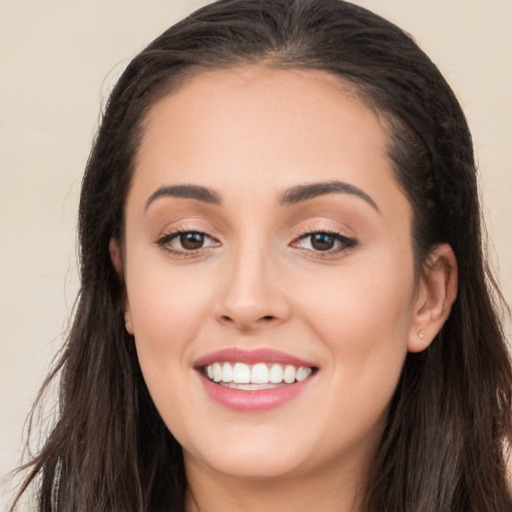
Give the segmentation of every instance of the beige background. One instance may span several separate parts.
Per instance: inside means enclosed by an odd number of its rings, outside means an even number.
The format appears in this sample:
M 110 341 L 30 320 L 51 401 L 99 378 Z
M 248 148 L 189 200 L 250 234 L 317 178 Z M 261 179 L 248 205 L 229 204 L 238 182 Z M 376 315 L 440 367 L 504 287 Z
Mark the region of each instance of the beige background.
M 169 25 L 205 2 L 188 0 L 0 0 L 0 402 L 0 476 L 12 469 L 20 459 L 22 425 L 37 390 L 61 341 L 77 287 L 76 261 L 74 248 L 76 208 L 81 176 L 98 120 L 100 104 L 104 102 L 113 83 L 130 58 Z M 458 95 L 472 127 L 481 174 L 482 194 L 489 232 L 494 242 L 492 252 L 499 260 L 501 282 L 508 301 L 512 300 L 512 236 L 509 231 L 512 215 L 512 93 L 512 0 L 357 0 L 359 4 L 384 15 L 411 33 L 439 66 Z M 5 490 L 0 501 L 1 510 L 5 507 Z

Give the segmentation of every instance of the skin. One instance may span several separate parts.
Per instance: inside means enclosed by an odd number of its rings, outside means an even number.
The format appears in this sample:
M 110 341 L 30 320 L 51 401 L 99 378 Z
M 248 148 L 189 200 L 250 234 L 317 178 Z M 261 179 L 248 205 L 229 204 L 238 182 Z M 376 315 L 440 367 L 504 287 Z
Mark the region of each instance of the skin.
M 360 510 L 360 500 L 370 465 L 383 430 L 388 409 L 407 352 L 425 349 L 445 321 L 456 293 L 455 260 L 449 246 L 439 246 L 431 256 L 431 271 L 415 276 L 411 237 L 411 207 L 395 180 L 386 151 L 387 135 L 383 122 L 345 84 L 321 72 L 271 69 L 262 65 L 201 73 L 156 104 L 148 115 L 127 203 L 124 246 L 111 242 L 111 258 L 126 286 L 126 329 L 134 335 L 140 364 L 152 397 L 166 425 L 183 446 L 189 489 L 187 510 L 214 511 Z M 193 363 L 208 353 L 228 347 L 276 349 L 313 362 L 319 371 L 301 394 L 277 408 L 260 412 L 234 411 L 217 404 L 205 392 Z M 281 204 L 280 196 L 293 186 L 338 180 L 358 188 L 375 204 L 352 193 L 329 193 L 293 204 Z M 160 187 L 195 184 L 215 191 L 222 204 L 165 195 L 149 200 Z M 347 244 L 337 241 L 333 250 L 317 251 L 306 233 L 327 231 L 355 241 Z M 177 230 L 207 233 L 202 248 L 187 252 L 173 234 Z

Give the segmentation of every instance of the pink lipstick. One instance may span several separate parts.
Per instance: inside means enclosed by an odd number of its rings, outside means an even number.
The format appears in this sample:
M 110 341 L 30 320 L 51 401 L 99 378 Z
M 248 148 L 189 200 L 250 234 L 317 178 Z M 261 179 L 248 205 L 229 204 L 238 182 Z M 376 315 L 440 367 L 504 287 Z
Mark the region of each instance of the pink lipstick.
M 211 353 L 197 360 L 194 366 L 197 371 L 206 392 L 216 402 L 231 409 L 243 411 L 263 411 L 277 407 L 287 402 L 306 390 L 313 381 L 318 369 L 314 363 L 285 353 L 269 349 L 261 349 L 250 351 L 237 348 L 232 348 Z

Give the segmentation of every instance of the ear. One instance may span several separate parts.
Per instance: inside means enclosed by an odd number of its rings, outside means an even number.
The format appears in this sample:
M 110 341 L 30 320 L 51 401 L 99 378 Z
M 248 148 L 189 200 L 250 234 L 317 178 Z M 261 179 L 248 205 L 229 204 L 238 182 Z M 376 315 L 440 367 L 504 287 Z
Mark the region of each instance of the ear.
M 119 280 L 122 287 L 122 300 L 124 312 L 125 328 L 129 334 L 133 335 L 134 333 L 132 318 L 124 280 L 124 270 L 122 249 L 117 241 L 111 238 L 109 245 L 110 258 Z
M 457 295 L 457 263 L 452 248 L 447 244 L 439 244 L 429 255 L 425 264 L 417 286 L 416 301 L 409 335 L 408 350 L 412 352 L 419 352 L 427 348 L 440 330 L 447 319 Z
M 111 239 L 109 245 L 109 250 L 110 258 L 115 270 L 118 277 L 121 281 L 124 281 L 123 262 L 122 250 L 118 241 Z

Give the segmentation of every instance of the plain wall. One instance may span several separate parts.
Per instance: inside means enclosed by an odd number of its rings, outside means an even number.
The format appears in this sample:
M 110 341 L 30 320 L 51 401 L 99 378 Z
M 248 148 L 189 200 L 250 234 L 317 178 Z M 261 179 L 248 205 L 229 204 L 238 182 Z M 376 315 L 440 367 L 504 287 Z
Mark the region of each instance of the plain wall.
M 0 431 L 0 476 L 17 466 L 21 455 L 22 428 L 27 413 L 53 357 L 60 346 L 77 288 L 75 245 L 75 220 L 81 176 L 98 122 L 100 107 L 105 102 L 111 87 L 131 57 L 171 24 L 206 2 L 186 0 L 44 0 L 2 0 L 0 4 Z M 385 16 L 412 34 L 440 68 L 459 97 L 472 129 L 480 171 L 483 204 L 489 232 L 494 244 L 491 248 L 506 298 L 512 300 L 512 236 L 509 231 L 512 215 L 512 93 L 512 0 L 360 0 L 355 2 Z M 5 492 L 0 499 L 0 509 L 5 506 Z

